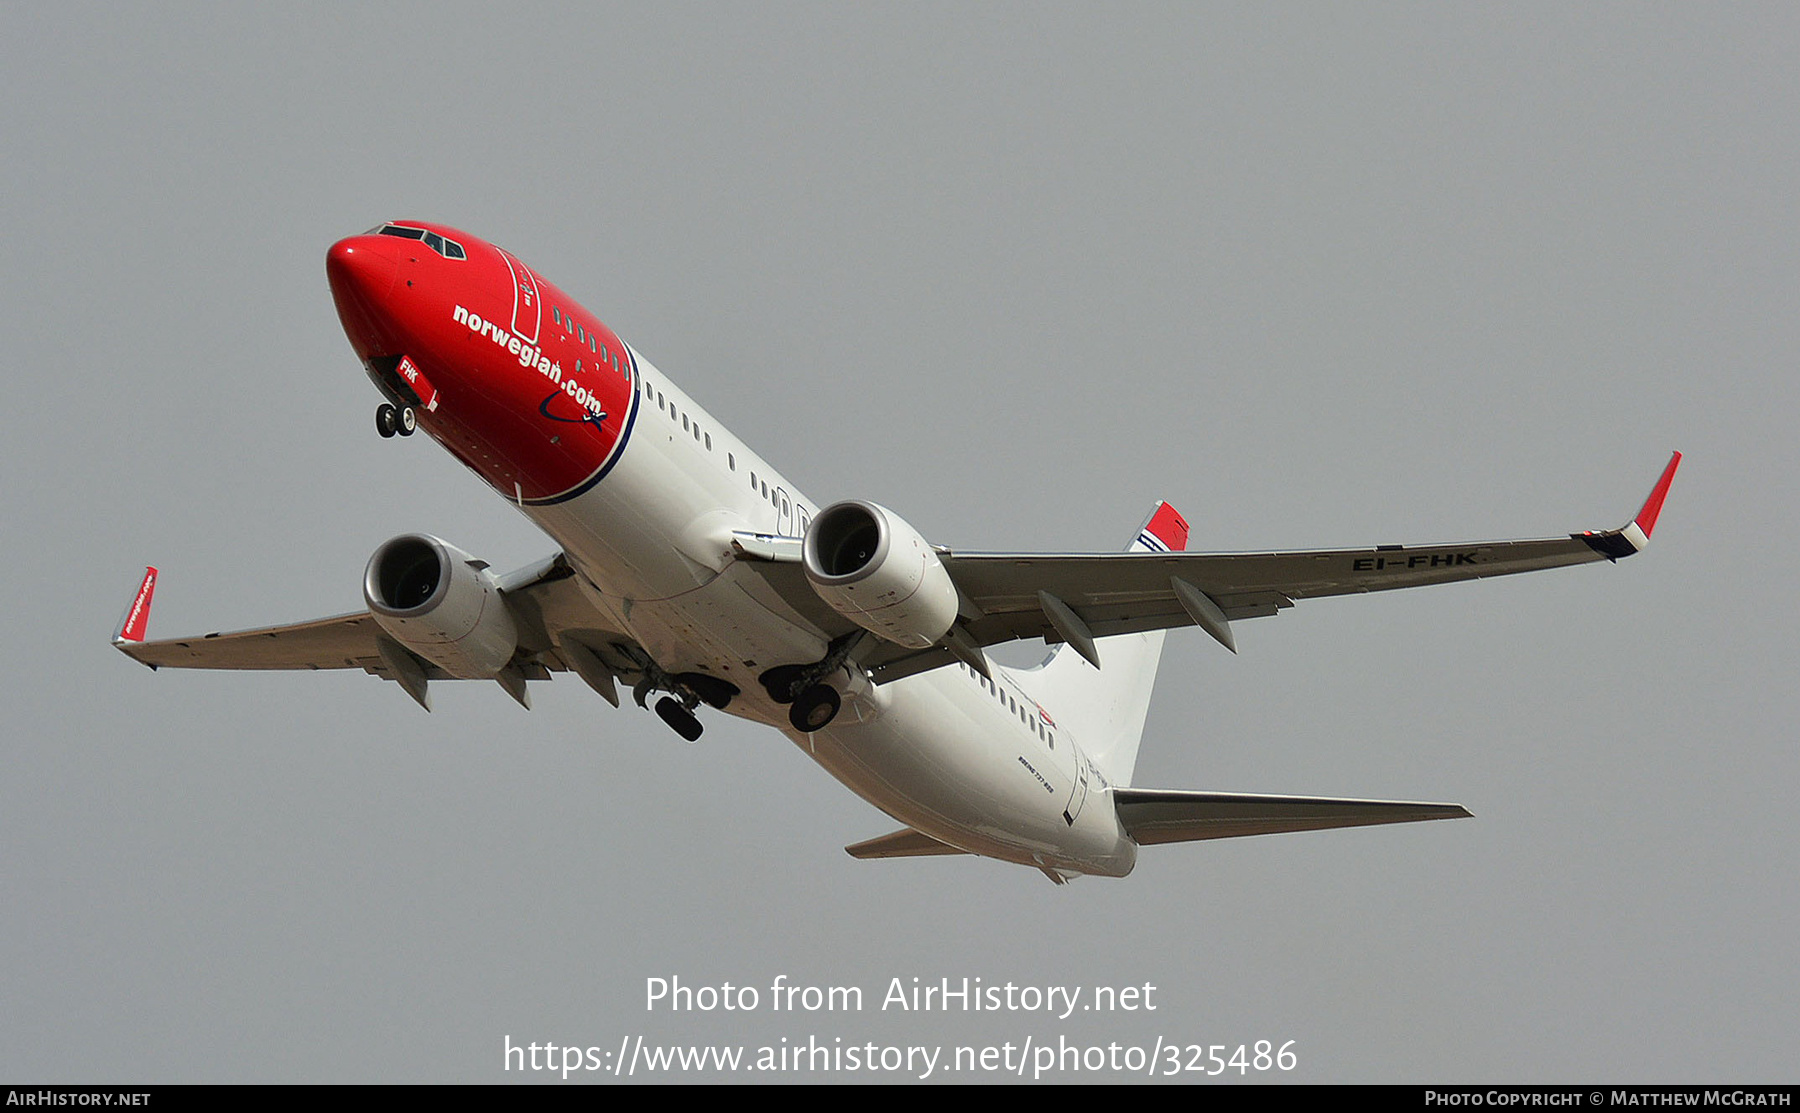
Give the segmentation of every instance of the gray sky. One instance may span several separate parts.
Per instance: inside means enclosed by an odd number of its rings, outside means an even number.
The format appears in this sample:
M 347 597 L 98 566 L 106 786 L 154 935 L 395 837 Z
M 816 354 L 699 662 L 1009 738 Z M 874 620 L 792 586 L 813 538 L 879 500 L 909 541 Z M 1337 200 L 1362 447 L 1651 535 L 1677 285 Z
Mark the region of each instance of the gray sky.
M 1791 6 L 609 6 L 340 8 L 13 6 L 0 55 L 11 354 L 3 422 L 7 672 L 0 805 L 0 1081 L 502 1081 L 502 1038 L 615 1048 L 621 1039 L 757 1045 L 800 1039 L 936 1044 L 1297 1042 L 1297 1081 L 1793 1081 L 1797 1019 L 1796 520 L 1796 10 Z M 503 568 L 546 554 L 551 543 L 428 440 L 379 441 L 369 386 L 335 320 L 321 261 L 333 239 L 403 216 L 442 220 L 507 246 L 584 303 L 820 502 L 862 496 L 895 508 L 935 541 L 966 548 L 1116 549 L 1159 497 L 1185 511 L 1198 550 L 1534 537 L 1624 524 L 1674 447 L 1688 454 L 1649 553 L 1623 564 L 1378 597 L 1318 601 L 1239 627 L 1239 658 L 1192 630 L 1170 637 L 1136 779 L 1151 786 L 1460 801 L 1475 820 L 1146 849 L 1132 878 L 1052 887 L 1037 873 L 979 859 L 856 863 L 840 847 L 893 828 L 774 733 L 717 716 L 694 747 L 636 708 L 614 711 L 569 677 L 538 687 L 528 716 L 492 685 L 443 686 L 428 717 L 395 687 L 361 675 L 151 674 L 105 644 L 146 563 L 162 568 L 152 637 L 350 611 L 367 554 L 391 534 L 427 529 Z M 1073 986 L 1156 984 L 1157 1011 L 1104 1017 L 881 1012 L 891 977 Z M 775 977 L 866 992 L 857 1015 L 647 1014 L 645 978 L 766 986 Z

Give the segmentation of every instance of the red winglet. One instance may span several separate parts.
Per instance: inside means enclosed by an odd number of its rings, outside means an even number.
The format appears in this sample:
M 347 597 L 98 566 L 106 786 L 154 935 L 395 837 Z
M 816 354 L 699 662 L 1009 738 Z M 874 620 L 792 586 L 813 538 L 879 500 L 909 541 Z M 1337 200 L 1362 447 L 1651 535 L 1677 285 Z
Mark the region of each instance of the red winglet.
M 1666 467 L 1634 521 L 1647 540 L 1652 533 L 1671 483 L 1682 457 L 1680 451 L 1675 451 Z
M 126 612 L 114 641 L 139 642 L 144 641 L 155 584 L 158 573 L 154 567 L 147 567 L 145 576 L 132 603 Z

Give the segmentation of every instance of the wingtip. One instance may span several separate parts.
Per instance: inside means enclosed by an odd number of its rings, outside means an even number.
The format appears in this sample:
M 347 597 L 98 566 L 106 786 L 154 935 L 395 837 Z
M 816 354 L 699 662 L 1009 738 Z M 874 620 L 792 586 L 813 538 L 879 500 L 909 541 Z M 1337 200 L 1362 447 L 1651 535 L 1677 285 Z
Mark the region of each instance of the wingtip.
M 113 643 L 123 649 L 126 645 L 144 642 L 158 571 L 154 566 L 147 567 L 139 588 L 114 631 Z
M 1679 451 L 1674 451 L 1670 459 L 1653 489 L 1632 523 L 1641 533 L 1646 541 L 1651 537 L 1672 481 L 1683 456 Z
M 1673 479 L 1683 455 L 1677 450 L 1672 455 L 1641 509 L 1627 525 L 1619 529 L 1573 535 L 1606 559 L 1615 561 L 1642 551 L 1647 547 Z

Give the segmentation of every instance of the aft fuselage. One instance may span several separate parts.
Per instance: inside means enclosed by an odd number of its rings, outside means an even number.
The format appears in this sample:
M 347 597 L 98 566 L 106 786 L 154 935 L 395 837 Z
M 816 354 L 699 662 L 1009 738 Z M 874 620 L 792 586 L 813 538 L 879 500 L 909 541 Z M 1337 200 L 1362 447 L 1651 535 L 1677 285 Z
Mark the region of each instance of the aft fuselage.
M 328 276 L 350 342 L 377 385 L 397 404 L 413 404 L 421 428 L 560 544 L 589 601 L 609 627 L 628 631 L 663 672 L 715 676 L 739 689 L 726 711 L 779 728 L 838 780 L 902 823 L 958 848 L 1059 873 L 1125 875 L 1134 865 L 1137 846 L 1121 830 L 1102 778 L 1066 728 L 1055 727 L 1054 692 L 1029 692 L 1033 673 L 993 666 L 991 680 L 960 664 L 874 686 L 858 669 L 838 670 L 843 709 L 826 729 L 801 734 L 756 678 L 773 666 L 817 662 L 829 651 L 825 635 L 782 602 L 732 548 L 734 531 L 801 537 L 818 507 L 588 311 L 505 251 L 448 227 L 407 222 L 336 243 L 327 255 Z

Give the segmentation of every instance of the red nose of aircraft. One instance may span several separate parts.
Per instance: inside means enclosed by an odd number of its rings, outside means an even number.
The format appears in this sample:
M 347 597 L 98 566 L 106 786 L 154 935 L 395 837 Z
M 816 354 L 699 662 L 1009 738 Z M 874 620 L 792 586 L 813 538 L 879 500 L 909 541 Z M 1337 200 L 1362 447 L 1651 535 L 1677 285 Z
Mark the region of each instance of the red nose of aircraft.
M 399 258 L 379 237 L 365 235 L 347 238 L 336 243 L 328 250 L 326 264 L 328 279 L 342 324 L 358 353 L 364 359 L 393 353 L 386 350 L 389 345 L 386 302 L 398 276 Z

